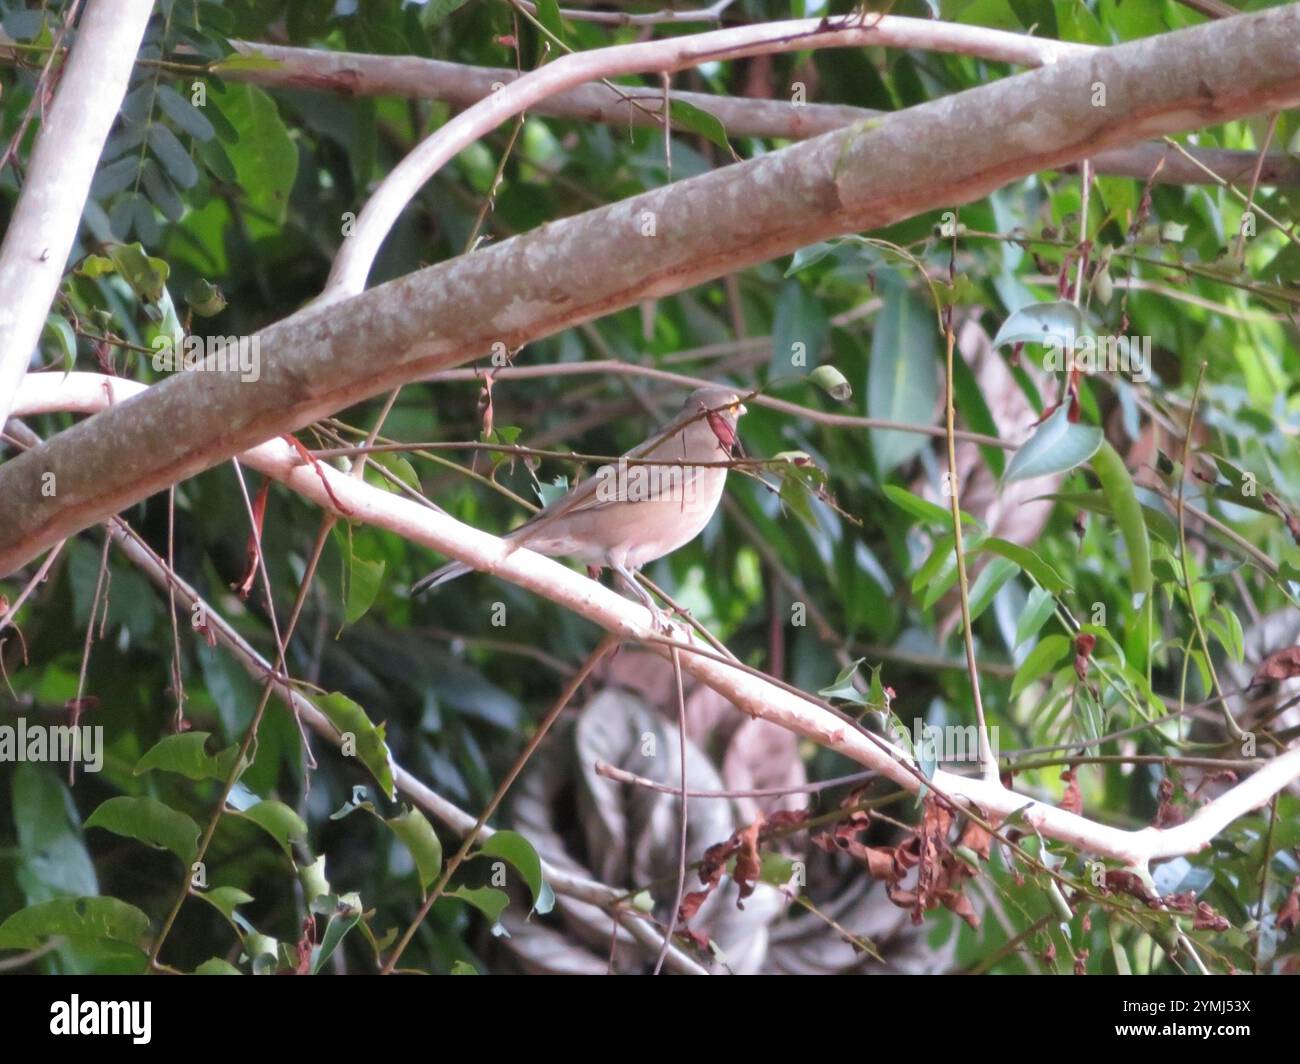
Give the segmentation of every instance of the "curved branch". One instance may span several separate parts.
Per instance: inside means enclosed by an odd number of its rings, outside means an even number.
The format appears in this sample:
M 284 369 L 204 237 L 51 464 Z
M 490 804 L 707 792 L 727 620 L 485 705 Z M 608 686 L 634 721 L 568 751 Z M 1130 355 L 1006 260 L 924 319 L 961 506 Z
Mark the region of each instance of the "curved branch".
M 561 564 L 462 523 L 448 515 L 376 488 L 326 465 L 303 464 L 297 449 L 279 438 L 241 454 L 239 459 L 333 513 L 337 503 L 347 508 L 347 517 L 380 527 L 540 595 L 625 638 L 644 642 L 647 648 L 666 657 L 673 648 L 659 639 L 656 619 L 644 608 Z M 1173 829 L 1121 830 L 1008 790 L 997 780 L 973 779 L 937 769 L 929 779 L 934 788 L 952 799 L 967 801 L 998 821 L 1019 813 L 1034 831 L 1078 848 L 1141 869 L 1154 859 L 1197 852 L 1231 821 L 1260 806 L 1300 776 L 1299 745 L 1282 754 Z M 843 721 L 813 702 L 715 656 L 688 652 L 699 648 L 688 629 L 675 633 L 682 650 L 682 667 L 744 711 L 795 732 L 882 774 L 914 794 L 922 777 L 902 750 L 846 727 Z M 87 373 L 41 373 L 25 378 L 16 409 L 23 416 L 66 409 L 89 413 L 146 388 L 138 383 Z
M 568 54 L 509 83 L 449 121 L 413 149 L 386 176 L 357 217 L 355 228 L 342 245 L 319 301 L 324 304 L 362 292 L 380 246 L 407 205 L 443 164 L 497 126 L 550 96 L 591 81 L 630 74 L 669 73 L 717 60 L 831 47 L 875 46 L 920 47 L 1035 66 L 1095 51 L 1092 46 L 1040 39 L 975 26 L 884 16 L 865 19 L 849 15 L 840 21 L 808 19 L 724 29 L 688 36 L 623 45 Z
M 396 280 L 337 306 L 310 308 L 260 332 L 260 378 L 245 384 L 238 368 L 179 374 L 0 466 L 0 576 L 64 537 L 243 450 L 393 387 L 488 354 L 496 343 L 513 348 L 606 313 L 675 292 L 834 235 L 890 224 L 923 212 L 974 201 L 1013 179 L 1133 140 L 1289 106 L 1300 98 L 1300 7 L 1293 5 L 1106 49 L 837 132 L 567 219 Z M 1092 106 L 1095 83 L 1107 87 L 1107 107 Z
M 522 75 L 515 69 L 476 66 L 411 56 L 390 56 L 235 41 L 231 45 L 242 55 L 263 57 L 272 63 L 218 70 L 223 78 L 275 89 L 294 89 L 336 93 L 345 96 L 393 96 L 434 100 L 466 109 Z M 851 105 L 726 96 L 679 90 L 669 96 L 717 117 L 729 135 L 802 140 L 878 116 L 883 112 Z M 531 104 L 529 112 L 552 117 L 619 126 L 662 127 L 663 89 L 620 85 L 617 90 L 598 83 L 579 85 Z M 1164 144 L 1147 143 L 1103 151 L 1091 159 L 1095 172 L 1147 180 L 1165 155 L 1165 164 L 1155 175 L 1156 183 L 1205 184 L 1214 181 L 1190 159 L 1167 154 Z M 1248 181 L 1262 158 L 1257 151 L 1189 147 L 1193 159 L 1231 182 Z M 1262 185 L 1300 185 L 1300 162 L 1280 150 L 1264 155 L 1259 179 Z
M 22 190 L 0 246 L 0 404 L 0 425 L 5 421 L 59 285 L 75 237 L 90 184 L 110 128 L 117 115 L 152 8 L 151 0 L 92 0 L 82 18 L 69 59 L 34 146 Z

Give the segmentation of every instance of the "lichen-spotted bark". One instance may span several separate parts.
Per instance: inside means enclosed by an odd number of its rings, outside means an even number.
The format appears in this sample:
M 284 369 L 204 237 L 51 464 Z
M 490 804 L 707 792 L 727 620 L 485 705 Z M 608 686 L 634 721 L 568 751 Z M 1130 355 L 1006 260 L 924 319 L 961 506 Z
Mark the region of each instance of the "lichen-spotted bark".
M 0 574 L 7 573 L 58 540 L 140 499 L 257 444 L 423 374 L 485 356 L 497 341 L 513 347 L 650 297 L 665 295 L 833 235 L 889 224 L 920 212 L 969 202 L 1018 177 L 1146 137 L 1294 105 L 1300 98 L 1300 8 L 1289 6 L 1139 41 L 1060 63 L 817 139 L 540 228 L 532 233 L 410 275 L 344 302 L 302 312 L 260 333 L 263 373 L 258 382 L 240 383 L 236 375 L 182 374 L 0 466 Z M 1106 106 L 1092 106 L 1097 83 L 1106 85 Z M 42 492 L 46 473 L 54 473 L 54 495 Z M 650 212 L 655 235 L 644 235 Z

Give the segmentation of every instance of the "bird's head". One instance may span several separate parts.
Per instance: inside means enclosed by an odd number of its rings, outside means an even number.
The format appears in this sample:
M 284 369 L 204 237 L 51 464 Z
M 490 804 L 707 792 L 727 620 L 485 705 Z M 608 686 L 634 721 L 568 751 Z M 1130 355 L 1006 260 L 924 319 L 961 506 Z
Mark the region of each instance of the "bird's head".
M 738 419 L 747 411 L 736 392 L 728 388 L 715 386 L 697 389 L 686 400 L 684 411 L 687 415 L 702 416 L 717 437 L 720 446 L 730 455 L 738 447 L 737 428 Z

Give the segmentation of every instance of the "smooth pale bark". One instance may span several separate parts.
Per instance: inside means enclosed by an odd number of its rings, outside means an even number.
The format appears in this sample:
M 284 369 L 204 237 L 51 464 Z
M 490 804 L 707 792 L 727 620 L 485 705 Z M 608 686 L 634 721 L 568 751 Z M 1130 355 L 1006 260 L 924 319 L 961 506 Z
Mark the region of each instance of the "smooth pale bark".
M 340 502 L 349 517 L 382 528 L 509 580 L 655 652 L 666 655 L 656 623 L 645 608 L 565 566 L 325 465 L 305 464 L 291 445 L 277 438 L 243 453 L 239 459 L 328 510 Z M 970 802 L 998 821 L 1020 812 L 1026 824 L 1044 836 L 1141 869 L 1152 860 L 1200 851 L 1229 823 L 1266 803 L 1276 793 L 1300 777 L 1300 744 L 1264 764 L 1250 776 L 1194 813 L 1185 823 L 1164 829 L 1122 830 L 1022 795 L 994 780 L 975 779 L 937 770 L 928 778 L 932 788 L 951 799 Z M 923 777 L 902 750 L 876 737 L 866 736 L 811 701 L 758 676 L 701 654 L 682 652 L 682 667 L 747 713 L 793 731 L 878 772 L 905 789 L 916 792 Z M 61 410 L 93 411 L 111 402 L 129 405 L 128 397 L 144 388 L 139 383 L 87 373 L 27 375 L 16 408 L 22 415 Z M 677 625 L 673 637 L 710 652 L 687 628 Z
M 1291 106 L 1300 100 L 1300 9 L 1293 5 L 1136 42 L 1072 59 L 841 131 L 564 220 L 383 285 L 350 300 L 302 312 L 259 333 L 263 369 L 259 381 L 242 384 L 237 372 L 182 373 L 0 466 L 0 575 L 8 573 L 60 539 L 234 454 L 402 383 L 490 354 L 497 342 L 512 348 L 597 316 L 674 292 L 834 235 L 886 225 L 925 211 L 968 203 L 1019 177 L 1131 141 Z M 1092 106 L 1098 84 L 1106 86 L 1106 107 Z
M 152 6 L 151 0 L 91 0 L 76 31 L 75 42 L 52 103 L 45 111 L 17 203 L 0 245 L 0 425 L 7 418 L 16 389 L 28 366 L 65 268 L 100 154 L 123 98 Z
M 240 41 L 232 43 L 241 53 L 274 59 L 275 65 L 231 70 L 222 77 L 275 89 L 300 89 L 350 96 L 396 96 L 442 101 L 459 108 L 468 107 L 521 76 L 513 69 L 471 66 L 433 59 L 328 51 Z M 716 95 L 676 90 L 670 96 L 719 118 L 730 137 L 749 136 L 801 140 L 826 133 L 882 113 L 850 105 Z M 604 84 L 588 84 L 550 96 L 528 110 L 534 114 L 617 126 L 661 127 L 662 89 L 621 85 L 617 91 Z M 1154 142 L 1101 152 L 1091 159 L 1095 173 L 1146 179 L 1163 156 L 1167 157 L 1155 180 L 1165 184 L 1207 184 L 1214 180 L 1190 160 Z M 1256 152 L 1191 147 L 1186 150 L 1203 165 L 1229 182 L 1250 182 L 1260 154 Z M 1260 185 L 1300 185 L 1300 162 L 1281 151 L 1267 153 L 1260 171 Z M 913 46 L 924 50 L 923 41 Z

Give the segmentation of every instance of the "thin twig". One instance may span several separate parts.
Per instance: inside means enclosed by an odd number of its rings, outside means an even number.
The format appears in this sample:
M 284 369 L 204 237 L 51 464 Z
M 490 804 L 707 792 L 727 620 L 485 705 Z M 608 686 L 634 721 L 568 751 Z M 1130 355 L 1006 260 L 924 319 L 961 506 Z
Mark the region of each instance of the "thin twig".
M 620 642 L 618 636 L 608 635 L 600 642 L 579 671 L 569 680 L 563 691 L 498 786 L 496 791 L 471 830 L 465 833 L 460 848 L 446 864 L 424 902 L 381 969 L 381 974 L 391 974 L 397 962 L 436 901 L 442 896 L 451 877 L 466 857 L 485 826 L 528 761 L 544 739 L 555 722 L 601 659 Z

